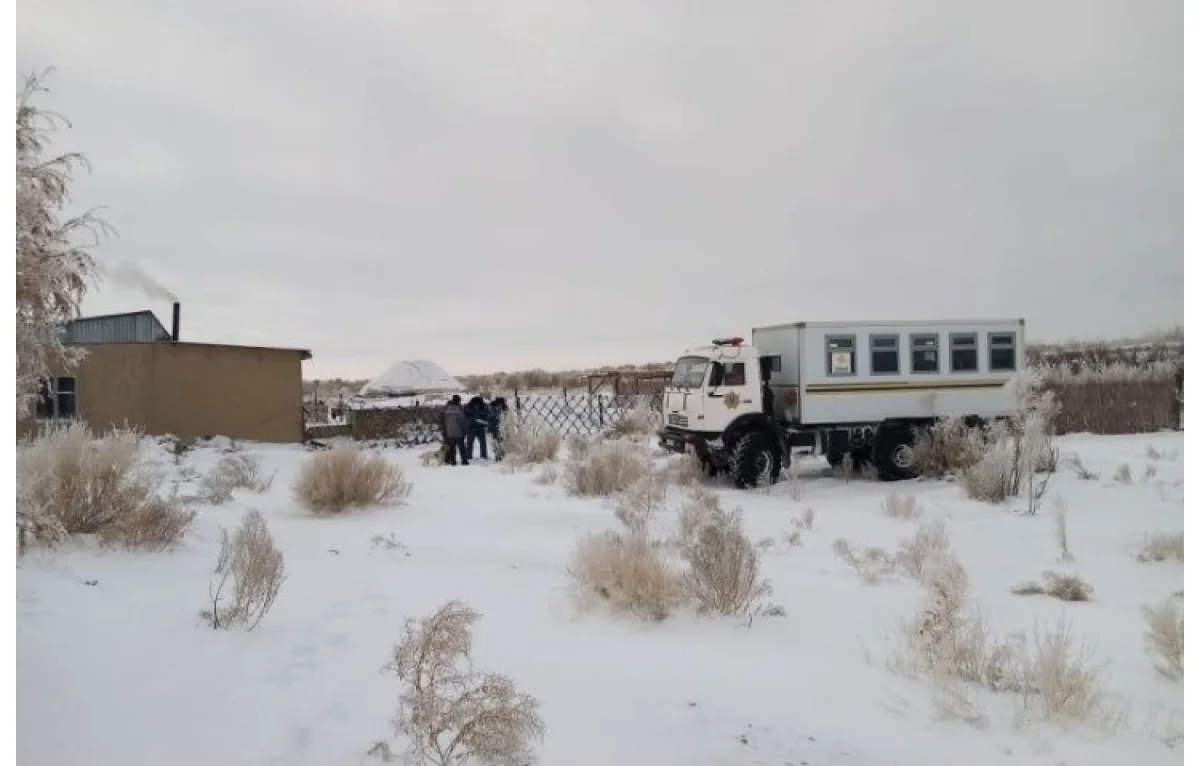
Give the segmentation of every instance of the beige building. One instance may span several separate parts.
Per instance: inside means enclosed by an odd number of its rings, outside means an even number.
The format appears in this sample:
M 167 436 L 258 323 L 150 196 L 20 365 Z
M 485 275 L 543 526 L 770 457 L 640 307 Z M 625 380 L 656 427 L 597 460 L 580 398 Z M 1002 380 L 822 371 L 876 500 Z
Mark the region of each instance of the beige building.
M 99 431 L 126 425 L 152 435 L 169 434 L 184 437 L 226 436 L 245 440 L 269 442 L 301 442 L 304 438 L 302 362 L 312 357 L 308 350 L 178 342 L 178 307 L 176 303 L 173 331 L 168 334 L 151 312 L 80 319 L 67 326 L 65 340 L 86 350 L 86 357 L 73 369 L 61 371 L 43 387 L 35 416 L 19 423 L 19 435 L 27 435 L 44 425 L 76 418 Z

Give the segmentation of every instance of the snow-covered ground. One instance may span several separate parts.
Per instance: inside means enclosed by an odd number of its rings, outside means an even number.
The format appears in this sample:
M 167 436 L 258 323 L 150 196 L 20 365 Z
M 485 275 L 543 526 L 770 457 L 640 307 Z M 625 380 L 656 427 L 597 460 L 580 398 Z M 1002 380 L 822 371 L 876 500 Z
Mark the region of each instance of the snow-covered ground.
M 567 497 L 564 490 L 483 462 L 459 468 L 421 466 L 418 451 L 389 451 L 415 485 L 405 506 L 310 518 L 290 501 L 289 485 L 306 453 L 300 448 L 247 445 L 278 477 L 267 494 L 241 493 L 226 507 L 204 507 L 181 548 L 162 555 L 99 551 L 82 546 L 26 555 L 17 572 L 17 762 L 26 766 L 356 765 L 374 762 L 365 750 L 390 734 L 397 689 L 382 671 L 407 616 L 426 616 L 451 597 L 479 610 L 474 656 L 480 666 L 505 673 L 541 701 L 547 732 L 539 762 L 567 766 L 728 764 L 906 766 L 1182 764 L 1183 750 L 1160 742 L 1183 710 L 1183 687 L 1160 678 L 1143 649 L 1141 607 L 1183 589 L 1183 564 L 1136 562 L 1133 553 L 1146 533 L 1183 531 L 1183 437 L 1167 433 L 1132 437 L 1066 436 L 1058 444 L 1102 477 L 1094 482 L 1056 474 L 1044 511 L 1032 518 L 968 500 L 955 483 L 923 481 L 894 485 L 836 480 L 820 459 L 802 462 L 799 481 L 766 492 L 719 491 L 726 507 L 741 506 L 750 538 L 781 537 L 808 507 L 816 520 L 800 547 L 775 546 L 763 554 L 763 569 L 786 616 L 744 620 L 681 615 L 653 625 L 577 609 L 564 568 L 580 534 L 618 526 L 608 503 Z M 944 517 L 954 550 L 971 575 L 974 596 L 999 634 L 1053 624 L 1065 615 L 1106 666 L 1104 678 L 1128 708 L 1129 725 L 1115 734 L 1016 723 L 1014 698 L 985 694 L 986 726 L 939 719 L 926 684 L 890 673 L 885 662 L 899 640 L 897 625 L 922 600 L 919 586 L 904 578 L 867 587 L 830 551 L 836 538 L 894 549 L 917 525 L 886 517 L 878 510 L 884 494 L 896 490 L 916 495 L 928 518 Z M 255 632 L 215 632 L 201 623 L 221 525 L 233 527 L 250 507 L 262 511 L 285 558 L 288 576 L 274 609 Z M 1096 588 L 1093 603 L 1066 604 L 1044 597 L 1016 597 L 1008 589 L 1049 569 L 1077 572 Z M 1051 509 L 1055 495 L 1066 500 L 1073 565 L 1060 567 Z M 191 452 L 183 463 L 204 473 L 220 458 L 214 449 Z M 1135 478 L 1131 485 L 1113 481 L 1114 471 L 1128 462 Z M 1149 464 L 1158 474 L 1141 481 Z

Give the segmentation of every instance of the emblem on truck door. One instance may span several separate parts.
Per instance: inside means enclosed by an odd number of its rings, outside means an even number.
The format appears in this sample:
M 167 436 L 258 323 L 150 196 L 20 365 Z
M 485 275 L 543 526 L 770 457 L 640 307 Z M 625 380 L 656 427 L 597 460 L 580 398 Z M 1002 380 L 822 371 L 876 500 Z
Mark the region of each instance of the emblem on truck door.
M 731 391 L 724 396 L 724 405 L 729 409 L 736 409 L 740 403 L 740 398 L 738 393 Z

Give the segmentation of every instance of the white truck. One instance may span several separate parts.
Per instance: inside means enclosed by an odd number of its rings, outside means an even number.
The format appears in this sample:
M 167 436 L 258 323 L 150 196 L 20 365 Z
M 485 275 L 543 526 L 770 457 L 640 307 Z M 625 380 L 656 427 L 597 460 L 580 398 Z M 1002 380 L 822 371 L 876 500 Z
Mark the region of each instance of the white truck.
M 729 471 L 738 487 L 772 483 L 791 462 L 793 449 L 826 456 L 831 465 L 840 465 L 847 456 L 857 464 L 872 463 L 883 480 L 909 479 L 915 474 L 913 445 L 920 430 L 942 418 L 962 416 L 971 423 L 1012 416 L 1018 404 L 1011 381 L 1024 366 L 1024 319 L 900 322 L 803 322 L 752 329 L 752 345 L 737 337 L 715 340 L 680 357 L 664 395 L 660 444 L 668 450 L 696 455 L 710 473 Z

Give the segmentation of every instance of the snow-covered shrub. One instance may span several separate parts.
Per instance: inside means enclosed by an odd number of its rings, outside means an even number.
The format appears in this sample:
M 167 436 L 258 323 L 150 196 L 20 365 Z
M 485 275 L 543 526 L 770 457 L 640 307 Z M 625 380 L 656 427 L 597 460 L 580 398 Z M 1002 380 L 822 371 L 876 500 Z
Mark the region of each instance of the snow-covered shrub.
M 970 499 L 993 503 L 999 503 L 1017 493 L 1021 479 L 1017 471 L 1017 446 L 1009 428 L 1004 423 L 991 423 L 986 430 L 985 447 L 978 461 L 967 468 L 963 475 L 964 486 Z
M 910 675 L 927 677 L 937 686 L 944 686 L 945 678 L 981 686 L 994 691 L 1021 691 L 1023 687 L 1019 637 L 1000 642 L 992 638 L 985 618 L 981 612 L 968 613 L 969 578 L 959 562 L 949 555 L 939 558 L 937 567 L 926 574 L 926 598 L 915 616 L 903 624 L 904 644 L 892 659 L 892 668 Z
M 856 479 L 871 482 L 878 480 L 878 469 L 869 461 L 856 462 L 852 455 L 847 453 L 842 458 L 839 464 L 833 467 L 832 473 L 834 477 L 848 483 Z
M 314 454 L 302 465 L 292 488 L 293 496 L 302 507 L 316 514 L 333 514 L 342 512 L 350 508 L 395 503 L 404 499 L 411 490 L 411 484 L 405 481 L 403 471 L 380 454 L 373 454 L 352 448 L 341 448 Z
M 1168 599 L 1157 605 L 1144 607 L 1143 612 L 1146 622 L 1146 631 L 1145 635 L 1147 650 L 1156 660 L 1156 670 L 1166 678 L 1177 681 L 1182 680 L 1184 673 L 1184 613 L 1182 605 L 1175 599 Z
M 99 438 L 83 423 L 75 423 L 50 430 L 18 450 L 17 467 L 18 542 L 22 547 L 36 542 L 51 544 L 75 534 L 95 534 L 104 545 L 159 550 L 173 546 L 180 539 L 195 516 L 175 495 L 162 495 L 160 478 L 150 468 L 142 451 L 141 439 L 137 432 L 118 430 Z
M 902 520 L 910 520 L 918 518 L 923 514 L 918 504 L 915 497 L 910 495 L 902 495 L 894 492 L 887 494 L 881 504 L 881 511 L 886 517 Z
M 217 578 L 210 586 L 211 607 L 204 615 L 214 629 L 228 630 L 237 627 L 254 630 L 274 604 L 284 578 L 283 555 L 275 545 L 266 523 L 259 511 L 248 511 L 232 539 L 224 528 L 221 532 L 220 549 L 215 574 Z
M 200 497 L 203 501 L 216 505 L 227 503 L 232 499 L 234 491 L 238 489 L 245 489 L 261 494 L 270 488 L 274 480 L 274 476 L 263 476 L 260 457 L 252 454 L 239 452 L 223 456 L 213 470 L 200 481 Z
M 708 478 L 703 464 L 696 456 L 684 454 L 672 457 L 668 462 L 665 470 L 665 474 L 671 483 L 683 487 L 687 487 L 704 482 Z
M 1101 674 L 1101 666 L 1092 662 L 1092 649 L 1083 641 L 1078 642 L 1066 620 L 1060 620 L 1056 628 L 1050 631 L 1035 628 L 1032 644 L 1025 656 L 1022 671 L 1022 694 L 1025 710 L 1041 719 L 1062 725 L 1089 724 L 1105 730 L 1114 728 L 1121 722 L 1121 712 L 1105 687 Z
M 1131 484 L 1133 480 L 1132 470 L 1129 464 L 1123 463 L 1115 470 L 1113 480 L 1122 484 Z
M 398 713 L 393 720 L 395 734 L 406 741 L 405 763 L 432 766 L 461 766 L 469 763 L 484 766 L 520 766 L 534 762 L 533 744 L 544 736 L 545 726 L 538 712 L 539 704 L 533 696 L 521 692 L 509 677 L 475 669 L 471 658 L 473 625 L 480 615 L 461 603 L 450 600 L 428 619 L 406 621 L 403 639 L 394 647 L 388 667 L 401 685 Z M 379 742 L 372 750 L 383 755 L 391 754 L 391 747 Z
M 624 411 L 612 424 L 609 430 L 612 435 L 619 436 L 645 436 L 655 434 L 661 424 L 661 420 L 658 414 L 651 409 L 645 400 L 639 400 L 635 406 Z
M 1075 602 L 1081 602 L 1090 601 L 1094 591 L 1092 586 L 1076 575 L 1066 574 L 1061 574 L 1051 571 L 1044 571 L 1043 576 L 1045 594 L 1062 601 Z
M 739 511 L 731 511 L 710 515 L 695 534 L 690 544 L 683 549 L 683 555 L 690 568 L 685 585 L 702 612 L 713 612 L 726 615 L 743 615 L 750 611 L 757 601 L 771 592 L 770 583 L 760 577 L 757 551 L 742 529 Z
M 1138 560 L 1144 562 L 1160 562 L 1172 560 L 1180 562 L 1184 562 L 1184 533 L 1161 533 L 1152 535 L 1145 540 L 1137 556 Z
M 683 549 L 694 543 L 700 530 L 706 525 L 720 518 L 722 511 L 717 494 L 697 486 L 688 495 L 682 503 L 676 518 L 676 543 Z
M 980 431 L 969 428 L 963 418 L 946 418 L 937 421 L 931 428 L 919 430 L 914 445 L 914 464 L 921 475 L 935 478 L 962 473 L 979 461 L 984 445 Z
M 897 566 L 906 574 L 916 580 L 922 580 L 935 567 L 941 563 L 941 558 L 949 554 L 950 544 L 945 532 L 945 524 L 940 518 L 931 522 L 921 522 L 915 535 L 911 538 L 902 541 L 895 559 Z
M 651 516 L 664 505 L 667 495 L 667 486 L 665 478 L 662 474 L 652 472 L 643 476 L 626 489 L 618 494 L 617 501 L 616 516 L 629 532 L 636 534 L 646 533 Z
M 1061 457 L 1062 465 L 1073 473 L 1078 478 L 1082 480 L 1095 480 L 1099 478 L 1098 474 L 1087 469 L 1082 463 L 1080 456 L 1076 453 L 1069 453 Z
M 843 538 L 840 538 L 833 543 L 832 548 L 836 556 L 844 561 L 853 568 L 863 583 L 870 585 L 877 585 L 886 577 L 894 572 L 896 565 L 896 560 L 881 548 L 861 548 L 853 545 Z
M 516 467 L 551 462 L 556 458 L 562 439 L 560 432 L 541 419 L 533 415 L 517 416 L 509 414 L 501 418 L 500 430 L 503 453 L 503 462 Z
M 578 544 L 572 556 L 569 572 L 586 595 L 599 598 L 615 612 L 631 614 L 642 619 L 659 621 L 666 618 L 686 601 L 686 593 L 680 575 L 673 569 L 660 550 L 645 535 L 622 535 L 612 531 L 585 536 Z
M 564 471 L 564 481 L 569 493 L 580 496 L 610 496 L 626 490 L 653 471 L 648 455 L 638 444 L 626 439 L 593 443 L 581 459 L 568 461 Z
M 539 473 L 534 479 L 534 483 L 543 486 L 547 486 L 555 484 L 559 479 L 560 473 L 558 467 L 553 464 L 545 464 Z

